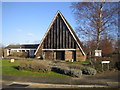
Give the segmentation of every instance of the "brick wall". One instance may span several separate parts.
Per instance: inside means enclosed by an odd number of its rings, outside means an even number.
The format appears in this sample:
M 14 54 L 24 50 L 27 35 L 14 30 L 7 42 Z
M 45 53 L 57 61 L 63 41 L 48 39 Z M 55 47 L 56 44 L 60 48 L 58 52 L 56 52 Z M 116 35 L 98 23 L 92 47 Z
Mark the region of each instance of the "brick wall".
M 54 52 L 52 51 L 46 51 L 48 52 L 44 52 L 45 56 L 45 59 L 49 60 L 53 60 L 54 58 Z
M 85 61 L 86 60 L 86 56 L 83 55 L 79 49 L 77 49 L 76 52 L 76 61 Z
M 41 56 L 39 57 L 43 56 L 43 50 L 42 52 L 43 47 L 43 43 L 40 48 L 38 50 L 36 54 L 36 57 Z
M 56 59 L 56 52 L 53 52 L 54 56 L 53 57 L 55 61 Z
M 65 61 L 72 61 L 72 51 L 65 51 Z
M 38 51 L 36 55 L 37 56 L 44 56 L 45 58 L 43 59 L 54 60 L 56 59 L 56 52 L 51 51 L 43 52 L 42 50 L 43 46 L 42 44 Z M 76 61 L 85 61 L 86 60 L 86 56 L 83 55 L 78 47 L 77 46 L 76 53 Z M 71 51 L 65 51 L 65 61 L 72 61 L 73 57 L 72 54 L 73 56 L 73 52 Z

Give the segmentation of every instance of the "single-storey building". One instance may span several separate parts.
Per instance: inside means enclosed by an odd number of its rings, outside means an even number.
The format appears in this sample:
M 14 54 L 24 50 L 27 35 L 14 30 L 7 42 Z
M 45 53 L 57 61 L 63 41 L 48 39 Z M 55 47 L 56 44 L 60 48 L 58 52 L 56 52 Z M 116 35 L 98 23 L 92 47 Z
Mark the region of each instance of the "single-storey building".
M 82 44 L 72 28 L 65 18 L 60 11 L 58 11 L 55 16 L 46 33 L 40 43 L 35 53 L 35 56 L 38 57 L 43 57 L 45 59 L 54 60 L 58 59 L 56 60 L 74 61 L 84 61 L 86 59 L 86 55 L 84 51 L 83 52 Z
M 4 53 L 4 57 L 12 55 L 14 52 L 27 52 L 28 53 L 28 57 L 34 57 L 34 54 L 36 50 L 39 45 L 40 44 L 24 44 L 20 45 L 9 45 L 6 47 L 5 48 Z

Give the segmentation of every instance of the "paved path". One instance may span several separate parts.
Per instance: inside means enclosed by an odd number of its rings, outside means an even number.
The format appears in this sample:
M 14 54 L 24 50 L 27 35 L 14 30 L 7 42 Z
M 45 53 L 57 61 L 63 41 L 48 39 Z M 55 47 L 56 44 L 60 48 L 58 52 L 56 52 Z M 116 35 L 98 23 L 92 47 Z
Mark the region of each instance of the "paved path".
M 117 88 L 119 87 L 120 89 L 120 85 L 117 84 L 119 84 L 118 81 L 118 74 L 120 74 L 120 72 L 107 72 L 109 73 L 102 74 L 98 74 L 94 76 L 83 75 L 81 78 L 53 78 L 47 77 L 49 78 L 35 77 L 27 77 L 17 76 L 13 76 L 3 75 L 3 79 L 2 84 L 3 82 L 3 88 L 12 87 L 10 88 L 17 87 L 32 88 L 51 88 L 49 87 L 54 88 L 63 88 L 61 87 L 68 88 L 73 88 L 88 87 L 113 87 Z

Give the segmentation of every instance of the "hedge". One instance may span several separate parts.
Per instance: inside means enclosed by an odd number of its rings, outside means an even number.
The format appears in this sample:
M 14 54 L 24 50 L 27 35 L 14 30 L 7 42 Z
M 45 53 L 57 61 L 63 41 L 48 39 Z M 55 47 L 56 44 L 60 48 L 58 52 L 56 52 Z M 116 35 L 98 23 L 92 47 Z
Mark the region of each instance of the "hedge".
M 52 71 L 56 71 L 55 72 L 67 75 L 74 77 L 80 77 L 82 75 L 82 71 L 77 69 L 71 69 L 67 67 L 61 66 L 54 66 L 56 67 L 52 67 Z
M 82 72 L 82 74 L 93 75 L 95 75 L 97 73 L 96 69 L 86 66 L 76 65 L 72 65 L 67 67 L 70 67 L 68 68 L 75 69 L 80 69 Z

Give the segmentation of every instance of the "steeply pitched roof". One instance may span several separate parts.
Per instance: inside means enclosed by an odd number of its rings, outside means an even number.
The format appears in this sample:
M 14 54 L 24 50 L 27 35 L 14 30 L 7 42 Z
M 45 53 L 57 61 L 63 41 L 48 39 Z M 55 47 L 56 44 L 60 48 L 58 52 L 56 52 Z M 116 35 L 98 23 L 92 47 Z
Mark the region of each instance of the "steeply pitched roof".
M 10 45 L 4 48 L 10 49 L 17 48 L 22 48 L 31 49 L 35 48 L 33 49 L 38 49 L 36 48 L 40 45 L 38 44 L 25 44 L 21 45 Z
M 63 20 L 69 30 L 76 42 L 83 55 L 86 56 L 86 55 L 83 50 L 81 46 L 82 46 L 82 44 L 79 39 L 70 25 L 60 11 L 59 10 L 53 19 L 52 22 L 49 27 L 43 38 L 40 43 L 40 44 L 37 49 L 35 53 L 36 56 L 36 54 L 38 51 L 38 50 L 42 44 L 45 38 L 50 30 L 51 27 L 58 15 L 59 14 Z
M 80 41 L 76 34 L 71 26 L 62 14 L 61 14 L 64 19 L 72 32 L 74 35 L 76 39 L 82 48 L 83 48 L 83 45 L 81 41 L 80 43 Z

